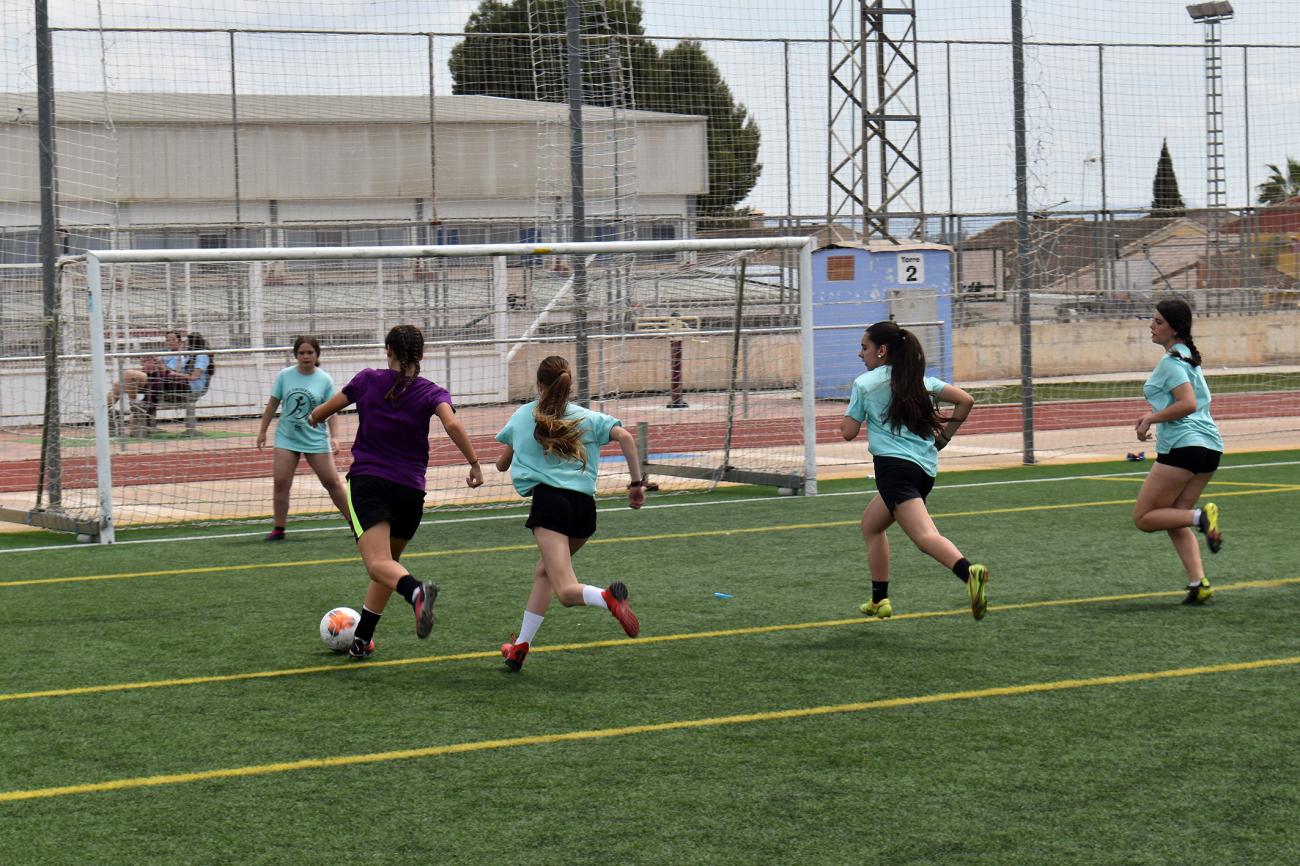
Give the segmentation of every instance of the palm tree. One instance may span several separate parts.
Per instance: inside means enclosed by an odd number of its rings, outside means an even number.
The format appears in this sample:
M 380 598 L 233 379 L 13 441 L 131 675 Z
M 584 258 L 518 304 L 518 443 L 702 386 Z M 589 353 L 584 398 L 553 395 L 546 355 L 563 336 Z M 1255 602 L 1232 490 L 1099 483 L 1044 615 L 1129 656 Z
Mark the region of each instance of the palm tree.
M 1287 200 L 1300 195 L 1300 161 L 1288 156 L 1286 163 L 1286 169 L 1284 173 L 1276 164 L 1268 164 L 1271 174 L 1267 180 L 1258 185 L 1258 203 L 1268 205 L 1279 204 Z

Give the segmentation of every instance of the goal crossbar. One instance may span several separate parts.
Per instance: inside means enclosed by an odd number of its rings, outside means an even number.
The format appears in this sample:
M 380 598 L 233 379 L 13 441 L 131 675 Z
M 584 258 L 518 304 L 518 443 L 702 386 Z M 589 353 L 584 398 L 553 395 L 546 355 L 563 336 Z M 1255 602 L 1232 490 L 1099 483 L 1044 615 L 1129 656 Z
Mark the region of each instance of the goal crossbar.
M 810 254 L 813 241 L 806 237 L 772 237 L 643 241 L 565 242 L 549 244 L 488 244 L 348 247 L 238 248 L 103 250 L 85 253 L 84 259 L 95 259 L 105 264 L 132 263 L 156 263 L 371 259 L 614 254 L 623 253 L 716 252 L 741 251 L 754 249 L 797 250 L 807 247 Z M 62 261 L 80 260 L 79 256 L 66 258 Z

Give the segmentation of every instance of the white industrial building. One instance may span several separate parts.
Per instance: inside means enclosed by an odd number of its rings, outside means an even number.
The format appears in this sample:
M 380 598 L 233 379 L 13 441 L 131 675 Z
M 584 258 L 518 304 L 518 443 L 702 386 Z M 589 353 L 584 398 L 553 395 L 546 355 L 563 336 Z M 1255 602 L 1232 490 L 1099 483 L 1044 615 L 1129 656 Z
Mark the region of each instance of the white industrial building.
M 479 96 L 297 95 L 60 92 L 56 95 L 59 222 L 69 233 L 65 252 L 91 247 L 459 243 L 553 239 L 569 209 L 568 106 Z M 586 107 L 584 128 L 589 147 L 586 182 L 592 237 L 615 237 L 612 224 L 635 220 L 640 238 L 679 238 L 692 230 L 695 198 L 707 191 L 707 133 L 705 117 Z M 6 176 L 0 184 L 0 261 L 34 261 L 39 214 L 37 103 L 33 93 L 0 94 L 0 161 Z

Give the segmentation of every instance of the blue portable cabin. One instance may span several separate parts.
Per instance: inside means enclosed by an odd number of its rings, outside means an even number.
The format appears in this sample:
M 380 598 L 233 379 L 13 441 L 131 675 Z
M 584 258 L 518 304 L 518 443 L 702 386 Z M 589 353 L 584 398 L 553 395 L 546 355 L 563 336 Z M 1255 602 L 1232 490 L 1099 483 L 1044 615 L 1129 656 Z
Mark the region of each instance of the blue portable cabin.
M 952 382 L 952 247 L 931 243 L 860 243 L 838 242 L 813 251 L 813 313 L 815 368 L 815 396 L 820 399 L 848 399 L 852 381 L 866 369 L 857 355 L 865 326 L 890 318 L 917 335 L 925 349 L 928 374 Z

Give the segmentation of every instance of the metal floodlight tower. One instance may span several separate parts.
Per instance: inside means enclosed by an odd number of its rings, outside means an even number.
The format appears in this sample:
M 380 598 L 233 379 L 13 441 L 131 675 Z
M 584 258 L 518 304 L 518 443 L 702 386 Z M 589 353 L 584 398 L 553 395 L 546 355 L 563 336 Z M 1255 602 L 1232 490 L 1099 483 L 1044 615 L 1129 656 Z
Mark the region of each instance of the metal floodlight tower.
M 875 238 L 898 242 L 901 237 L 922 235 L 924 229 L 921 154 L 920 113 L 915 0 L 828 0 L 829 39 L 828 44 L 828 231 L 837 222 L 846 220 L 855 227 L 860 226 L 863 239 Z M 910 215 L 907 232 L 893 231 L 891 214 Z
M 1223 67 L 1220 22 L 1231 19 L 1234 13 L 1231 4 L 1225 0 L 1187 5 L 1187 12 L 1193 20 L 1205 25 L 1205 68 L 1207 168 L 1207 207 L 1214 209 L 1222 208 L 1226 205 L 1224 152 L 1222 75 Z

